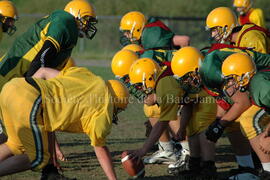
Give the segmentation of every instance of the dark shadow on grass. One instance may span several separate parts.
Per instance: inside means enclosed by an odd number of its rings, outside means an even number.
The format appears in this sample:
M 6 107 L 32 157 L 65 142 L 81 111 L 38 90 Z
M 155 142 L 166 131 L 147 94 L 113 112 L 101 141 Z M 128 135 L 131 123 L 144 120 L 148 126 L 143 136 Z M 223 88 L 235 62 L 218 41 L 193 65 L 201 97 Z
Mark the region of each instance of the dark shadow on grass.
M 208 180 L 210 179 L 203 178 L 205 179 L 200 178 L 190 177 L 185 177 L 178 175 L 180 176 L 160 176 L 150 177 L 138 178 L 138 180 Z M 211 180 L 221 180 L 227 177 L 228 177 L 228 172 L 218 172 L 218 174 L 217 178 L 213 179 L 213 177 Z
M 217 145 L 216 152 L 216 163 L 222 163 L 231 162 L 235 162 L 235 157 L 234 153 L 233 153 L 230 145 L 219 145 L 218 147 Z
M 108 139 L 107 144 L 107 145 L 118 144 L 127 144 L 140 143 L 145 141 L 145 139 L 143 138 L 131 138 L 127 139 Z M 60 142 L 60 146 L 65 147 L 76 146 L 89 145 L 90 143 L 90 141 L 88 140 L 83 140 L 75 139 L 70 142 L 66 143 L 65 142 L 63 143 Z

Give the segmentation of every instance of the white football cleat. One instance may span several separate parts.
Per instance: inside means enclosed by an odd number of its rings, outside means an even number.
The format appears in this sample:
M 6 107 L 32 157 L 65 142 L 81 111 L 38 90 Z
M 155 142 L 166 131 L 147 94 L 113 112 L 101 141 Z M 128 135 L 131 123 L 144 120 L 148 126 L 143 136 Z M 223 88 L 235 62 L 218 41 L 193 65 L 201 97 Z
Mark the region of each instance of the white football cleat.
M 178 159 L 175 163 L 169 164 L 168 169 L 168 173 L 171 174 L 177 174 L 181 171 L 187 170 L 188 168 L 188 162 L 190 155 L 190 154 L 189 150 L 183 149 L 179 152 Z
M 177 160 L 177 156 L 176 152 L 170 151 L 159 150 L 157 151 L 150 156 L 149 156 L 145 158 L 144 159 L 144 163 L 147 164 L 168 164 L 175 163 Z

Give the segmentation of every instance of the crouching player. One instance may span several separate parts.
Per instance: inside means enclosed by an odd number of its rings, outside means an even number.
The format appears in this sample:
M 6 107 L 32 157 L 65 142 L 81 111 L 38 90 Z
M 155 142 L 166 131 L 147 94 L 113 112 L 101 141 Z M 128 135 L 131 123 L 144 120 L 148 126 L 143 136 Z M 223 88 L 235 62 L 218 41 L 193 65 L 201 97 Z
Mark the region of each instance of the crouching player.
M 144 101 L 147 105 L 152 105 L 157 104 L 160 108 L 160 116 L 158 122 L 154 125 L 149 137 L 146 141 L 142 148 L 130 152 L 134 158 L 140 158 L 144 156 L 150 150 L 153 145 L 158 139 L 165 129 L 170 128 L 175 138 L 180 139 L 178 138 L 184 139 L 185 135 L 179 135 L 182 133 L 179 121 L 177 121 L 177 114 L 182 98 L 187 94 L 183 89 L 179 88 L 179 85 L 176 80 L 172 76 L 173 73 L 171 71 L 170 66 L 165 66 L 161 69 L 153 60 L 147 58 L 143 58 L 138 60 L 131 66 L 129 75 L 131 84 L 136 87 L 142 89 L 147 95 Z M 205 144 L 209 145 L 208 153 L 208 157 L 202 160 L 203 167 L 199 166 L 201 161 L 200 156 L 196 156 L 196 158 L 192 159 L 194 168 L 192 171 L 186 171 L 182 174 L 190 176 L 194 176 L 194 173 L 198 175 L 206 176 L 215 174 L 216 169 L 214 163 L 214 144 L 205 140 Z M 209 117 L 206 117 L 214 121 L 216 113 L 216 105 L 217 104 L 213 103 L 213 108 L 209 108 L 213 110 L 213 112 L 209 112 Z M 192 114 L 192 118 L 197 119 L 201 115 L 196 112 Z M 199 107 L 200 105 L 195 108 L 205 111 L 208 108 Z M 211 173 L 203 174 L 210 169 L 212 169 Z
M 269 113 L 270 105 L 269 89 L 270 91 L 269 83 L 269 79 L 270 75 L 269 71 L 269 67 L 261 68 L 257 70 L 254 62 L 251 57 L 245 54 L 241 53 L 236 53 L 227 57 L 224 61 L 222 65 L 222 73 L 224 81 L 223 91 L 230 97 L 231 97 L 236 101 L 244 101 L 249 104 L 253 104 L 262 108 L 258 113 L 257 117 L 245 122 L 247 124 L 252 124 L 252 129 L 257 133 L 249 140 L 254 150 L 257 154 L 261 161 L 264 171 L 260 174 L 260 179 L 265 180 L 270 179 L 270 157 L 267 153 L 267 148 L 269 151 L 269 130 L 268 128 L 263 132 L 270 120 L 268 117 L 268 119 L 262 118 L 259 114 Z
M 203 90 L 200 81 L 194 76 L 198 73 L 199 63 L 203 57 L 201 53 L 196 48 L 190 47 L 184 47 L 177 51 L 174 55 L 172 59 L 171 64 L 172 71 L 178 83 L 178 87 L 184 90 L 185 94 L 184 98 L 185 104 L 182 111 L 181 118 L 181 122 L 180 127 L 179 134 L 183 134 L 183 131 L 186 131 L 190 148 L 190 157 L 189 161 L 186 165 L 180 162 L 177 164 L 169 166 L 169 170 L 174 168 L 180 170 L 180 174 L 185 174 L 187 173 L 191 175 L 198 174 L 209 177 L 215 177 L 216 173 L 215 160 L 215 146 L 213 142 L 209 142 L 206 138 L 204 133 L 207 128 L 215 119 L 217 108 L 214 98 L 208 95 L 206 91 Z M 181 172 L 184 166 L 187 166 L 187 170 Z
M 122 35 L 120 39 L 121 44 L 125 45 L 129 43 L 136 43 L 142 46 L 144 48 L 139 52 L 140 58 L 150 58 L 157 62 L 160 66 L 164 66 L 166 62 L 171 60 L 171 51 L 175 50 L 188 45 L 190 42 L 190 37 L 183 35 L 177 35 L 168 27 L 161 21 L 157 18 L 151 17 L 147 19 L 145 15 L 140 12 L 136 11 L 132 11 L 125 14 L 121 19 L 119 28 Z M 189 148 L 186 140 L 182 142 L 181 141 L 181 145 L 174 143 L 170 136 L 169 130 L 165 130 L 161 136 L 158 142 L 159 149 L 150 156 L 144 159 L 144 162 L 149 164 L 158 163 L 174 163 L 176 159 L 176 154 L 179 153 L 181 147 L 187 152 Z M 145 123 L 148 127 L 154 126 L 154 125 L 158 120 L 160 116 L 160 109 L 157 105 L 149 106 L 145 104 L 144 109 L 145 114 L 149 121 Z M 177 151 L 174 154 L 174 148 Z M 146 129 L 150 132 L 150 128 Z
M 0 176 L 2 176 L 30 169 L 35 170 L 42 169 L 42 179 L 46 179 L 51 176 L 57 179 L 63 178 L 54 166 L 52 155 L 49 151 L 55 148 L 48 148 L 54 144 L 48 134 L 54 131 L 63 131 L 77 133 L 84 133 L 88 135 L 94 148 L 97 157 L 108 179 L 116 179 L 116 175 L 113 166 L 109 149 L 105 145 L 107 135 L 109 134 L 113 122 L 117 122 L 117 113 L 123 110 L 127 107 L 129 93 L 123 84 L 116 80 L 110 80 L 106 82 L 86 69 L 84 68 L 74 67 L 60 72 L 56 70 L 48 68 L 41 68 L 34 74 L 32 78 L 15 78 L 6 84 L 3 89 L 0 96 L 1 118 L 3 121 L 8 137 L 8 141 L 0 146 Z
M 145 97 L 146 97 L 146 93 L 142 90 L 130 85 L 129 75 L 129 71 L 132 64 L 137 60 L 138 60 L 138 56 L 134 52 L 124 49 L 117 52 L 114 56 L 111 64 L 112 70 L 116 77 L 122 81 L 128 88 L 131 95 L 132 95 L 136 98 L 142 103 Z M 172 141 L 170 141 L 170 135 L 168 130 L 165 130 L 162 134 L 159 140 L 158 145 L 158 150 L 150 156 L 144 158 L 144 163 L 149 164 L 157 163 L 170 164 L 176 163 L 179 156 L 181 155 L 182 158 L 185 158 L 189 153 L 187 149 L 183 147 L 180 152 L 175 147 Z M 152 126 L 159 119 L 160 115 L 160 108 L 156 104 L 149 106 L 144 103 L 144 112 L 147 118 L 149 118 L 152 123 L 146 127 L 148 127 L 146 131 L 146 137 L 148 137 L 150 133 Z M 177 121 L 179 122 L 179 118 Z M 147 123 L 144 124 L 147 125 Z

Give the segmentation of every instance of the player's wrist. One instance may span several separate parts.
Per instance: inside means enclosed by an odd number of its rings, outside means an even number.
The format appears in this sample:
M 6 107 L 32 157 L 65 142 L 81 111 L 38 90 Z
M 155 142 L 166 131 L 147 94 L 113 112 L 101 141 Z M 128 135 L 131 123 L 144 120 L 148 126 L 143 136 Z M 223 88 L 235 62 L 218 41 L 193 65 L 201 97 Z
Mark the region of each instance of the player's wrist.
M 223 120 L 219 118 L 215 119 L 217 120 L 219 124 L 222 128 L 223 129 L 224 129 L 230 124 L 232 123 L 229 121 Z

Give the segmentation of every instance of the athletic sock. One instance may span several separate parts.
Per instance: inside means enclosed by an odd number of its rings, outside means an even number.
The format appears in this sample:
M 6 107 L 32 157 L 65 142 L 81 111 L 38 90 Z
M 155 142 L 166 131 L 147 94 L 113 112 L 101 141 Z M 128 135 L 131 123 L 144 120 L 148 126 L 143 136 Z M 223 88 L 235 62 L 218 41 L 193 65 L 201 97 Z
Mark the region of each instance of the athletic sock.
M 174 142 L 170 141 L 165 142 L 159 141 L 159 150 L 168 151 L 173 151 L 174 150 L 173 143 Z
M 262 163 L 262 168 L 263 166 L 264 171 L 270 172 L 270 162 L 266 163 Z
M 253 160 L 251 154 L 250 155 L 238 156 L 236 156 L 236 158 L 238 165 L 242 166 L 243 167 L 247 167 L 254 168 L 254 165 Z

